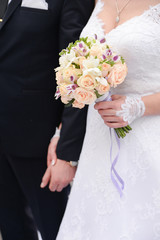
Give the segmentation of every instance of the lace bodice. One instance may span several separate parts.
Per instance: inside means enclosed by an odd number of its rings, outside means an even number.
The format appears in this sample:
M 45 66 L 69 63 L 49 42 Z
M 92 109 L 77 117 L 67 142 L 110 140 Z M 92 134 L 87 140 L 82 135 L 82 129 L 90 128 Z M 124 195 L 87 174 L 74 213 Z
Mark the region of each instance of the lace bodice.
M 107 34 L 104 33 L 104 23 L 98 16 L 102 10 L 104 4 L 102 0 L 98 0 L 94 11 L 88 23 L 82 32 L 81 36 L 94 36 L 95 32 L 95 25 L 96 27 L 96 33 L 100 39 L 106 36 L 107 42 L 117 53 L 122 55 L 125 59 L 127 63 L 128 69 L 128 75 L 126 81 L 117 88 L 113 90 L 113 93 L 126 94 L 136 94 L 144 95 L 160 91 L 160 66 L 159 62 L 160 52 L 160 4 L 149 8 L 149 9 L 139 16 L 134 17 L 112 30 Z

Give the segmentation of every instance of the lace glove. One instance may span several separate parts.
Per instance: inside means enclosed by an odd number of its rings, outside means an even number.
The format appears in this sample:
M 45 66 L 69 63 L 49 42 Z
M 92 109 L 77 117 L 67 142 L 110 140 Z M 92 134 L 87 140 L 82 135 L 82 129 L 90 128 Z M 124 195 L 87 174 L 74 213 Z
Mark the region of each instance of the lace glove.
M 116 116 L 118 116 L 122 117 L 125 122 L 128 122 L 128 124 L 131 124 L 134 120 L 143 116 L 145 111 L 145 107 L 144 103 L 141 98 L 142 97 L 136 96 L 127 96 L 125 100 L 125 103 L 121 105 L 122 110 L 116 112 Z

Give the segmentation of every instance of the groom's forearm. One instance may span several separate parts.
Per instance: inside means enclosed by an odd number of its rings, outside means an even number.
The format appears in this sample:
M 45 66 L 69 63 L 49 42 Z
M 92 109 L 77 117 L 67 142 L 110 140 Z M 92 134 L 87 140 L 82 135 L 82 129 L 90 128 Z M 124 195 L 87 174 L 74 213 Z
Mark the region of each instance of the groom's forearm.
M 78 161 L 81 152 L 85 134 L 86 129 L 87 107 L 83 109 L 77 109 L 70 107 L 64 109 L 62 120 L 62 127 L 60 137 L 57 148 L 57 158 L 60 159 L 68 161 Z
M 87 107 L 81 110 L 70 107 L 71 108 L 65 108 L 63 113 L 62 120 L 62 126 L 60 138 L 57 148 L 57 155 L 58 159 L 69 161 L 78 161 L 82 147 L 86 128 Z M 61 50 L 67 46 L 71 42 L 73 42 L 78 39 L 82 30 L 86 24 L 93 10 L 95 4 L 95 0 L 84 0 L 86 1 L 78 0 L 64 0 L 63 8 L 61 14 L 60 26 L 59 37 L 59 49 Z

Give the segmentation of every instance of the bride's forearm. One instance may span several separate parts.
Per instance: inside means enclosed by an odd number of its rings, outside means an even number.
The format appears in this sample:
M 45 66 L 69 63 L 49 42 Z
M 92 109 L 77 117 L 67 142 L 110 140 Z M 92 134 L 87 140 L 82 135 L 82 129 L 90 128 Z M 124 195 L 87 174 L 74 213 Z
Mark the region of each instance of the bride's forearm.
M 144 116 L 153 115 L 160 115 L 160 93 L 155 93 L 157 94 L 154 94 L 147 96 L 142 97 L 143 102 L 144 100 L 145 108 L 146 108 L 145 111 Z

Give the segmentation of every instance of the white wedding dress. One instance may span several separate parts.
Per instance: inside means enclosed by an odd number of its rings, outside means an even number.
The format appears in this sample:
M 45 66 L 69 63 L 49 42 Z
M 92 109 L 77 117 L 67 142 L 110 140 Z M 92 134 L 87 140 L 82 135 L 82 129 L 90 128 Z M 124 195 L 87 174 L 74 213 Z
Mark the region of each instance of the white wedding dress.
M 57 240 L 160 240 L 160 116 L 148 116 L 135 120 L 131 125 L 133 130 L 122 140 L 120 140 L 121 144 L 119 159 L 115 168 L 125 184 L 122 198 L 119 194 L 111 179 L 110 142 L 111 144 L 109 129 L 105 124 L 93 105 L 89 107 L 86 134 L 78 168 L 64 218 L 61 225 Z M 96 33 L 101 39 L 104 35 L 107 39 L 107 43 L 116 51 L 124 57 L 128 66 L 128 75 L 126 81 L 112 92 L 123 95 L 129 95 L 133 94 L 144 95 L 160 92 L 160 4 L 151 7 L 141 15 L 131 19 L 114 29 L 105 36 L 104 32 L 103 23 L 98 17 L 103 8 L 103 1 L 99 0 L 91 17 L 88 23 L 82 32 L 82 36 L 94 35 Z M 117 144 L 113 133 L 113 154 L 117 152 Z

